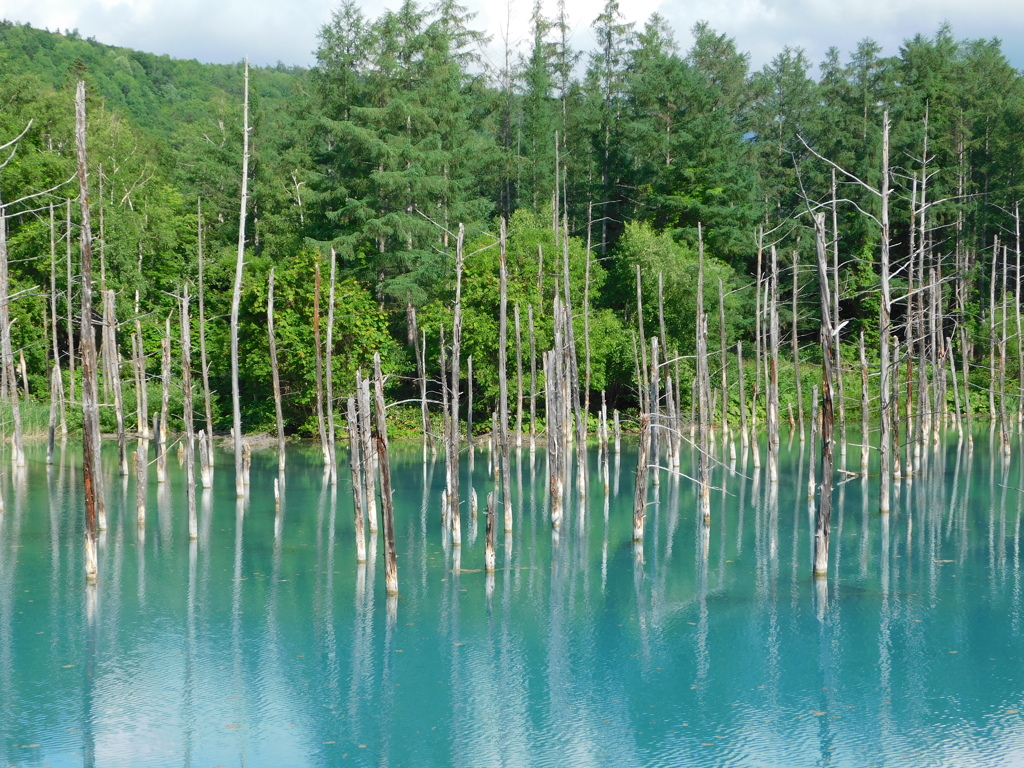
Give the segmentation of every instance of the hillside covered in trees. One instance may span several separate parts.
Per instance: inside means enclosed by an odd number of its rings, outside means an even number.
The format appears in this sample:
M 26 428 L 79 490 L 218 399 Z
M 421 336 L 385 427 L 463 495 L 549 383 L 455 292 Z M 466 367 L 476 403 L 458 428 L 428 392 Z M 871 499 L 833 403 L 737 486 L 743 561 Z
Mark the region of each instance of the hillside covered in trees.
M 292 432 L 311 434 L 313 421 L 315 276 L 336 253 L 340 300 L 333 333 L 335 391 L 350 392 L 356 372 L 380 350 L 397 394 L 414 392 L 415 355 L 407 337 L 407 308 L 414 306 L 427 339 L 426 370 L 437 370 L 440 326 L 451 327 L 456 230 L 466 226 L 462 354 L 474 358 L 476 406 L 489 414 L 497 393 L 498 221 L 508 220 L 509 302 L 536 311 L 538 350 L 551 344 L 550 300 L 562 271 L 563 232 L 567 232 L 578 347 L 583 347 L 585 292 L 594 393 L 603 390 L 620 409 L 635 403 L 636 273 L 641 267 L 645 302 L 656 308 L 659 274 L 663 278 L 666 345 L 693 369 L 698 227 L 705 246 L 711 337 L 754 349 L 758 255 L 773 244 L 782 266 L 784 296 L 798 276 L 797 317 L 782 317 L 814 360 L 820 317 L 812 268 L 815 244 L 810 211 L 825 210 L 838 270 L 842 342 L 851 365 L 860 331 L 878 347 L 880 212 L 884 115 L 889 115 L 893 285 L 904 296 L 916 275 L 934 275 L 949 326 L 944 331 L 968 357 L 985 362 L 990 356 L 992 291 L 1004 272 L 996 240 L 1020 256 L 1018 202 L 1024 194 L 1024 78 L 1007 61 L 997 40 L 959 40 L 948 27 L 909 40 L 891 57 L 869 39 L 849 53 L 832 49 L 821 63 L 789 47 L 756 72 L 733 40 L 700 23 L 683 44 L 657 15 L 640 28 L 624 23 L 614 0 L 591 22 L 598 49 L 575 51 L 563 7 L 534 9 L 531 40 L 492 72 L 477 54 L 481 37 L 461 7 L 447 0 L 429 8 L 407 0 L 396 10 L 368 19 L 353 1 L 341 4 L 322 31 L 314 69 L 252 69 L 250 190 L 241 322 L 243 423 L 248 432 L 271 428 L 274 416 L 265 316 L 268 272 L 275 268 L 277 329 L 286 420 Z M 151 375 L 157 376 L 164 323 L 185 283 L 197 283 L 201 232 L 211 382 L 223 416 L 229 415 L 228 312 L 240 211 L 243 68 L 174 60 L 4 22 L 0 29 L 0 145 L 26 131 L 0 175 L 0 205 L 55 187 L 54 193 L 4 207 L 11 276 L 13 347 L 24 352 L 30 392 L 44 394 L 55 351 L 63 369 L 80 329 L 66 327 L 77 297 L 78 208 L 64 202 L 75 197 L 73 88 L 80 77 L 88 86 L 90 174 L 100 282 L 117 293 L 117 318 L 127 328 L 138 318 Z M 725 328 L 718 327 L 718 279 L 723 284 Z M 906 309 L 896 301 L 894 323 Z

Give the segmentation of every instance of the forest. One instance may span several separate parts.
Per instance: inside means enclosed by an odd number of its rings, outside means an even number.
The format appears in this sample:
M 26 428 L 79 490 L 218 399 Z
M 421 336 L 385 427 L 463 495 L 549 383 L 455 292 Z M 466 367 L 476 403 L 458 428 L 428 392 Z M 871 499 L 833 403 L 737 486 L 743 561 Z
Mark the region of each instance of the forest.
M 848 53 L 832 48 L 821 63 L 788 46 L 756 72 L 735 41 L 702 23 L 693 27 L 686 49 L 663 19 L 653 15 L 641 29 L 625 22 L 614 0 L 594 20 L 568 19 L 563 5 L 533 8 L 530 40 L 493 67 L 480 56 L 481 34 L 455 0 L 428 7 L 410 1 L 371 19 L 352 1 L 341 3 L 321 32 L 314 68 L 252 68 L 249 73 L 249 155 L 245 259 L 238 329 L 242 363 L 240 398 L 244 432 L 272 431 L 276 419 L 266 323 L 268 278 L 274 269 L 274 307 L 283 419 L 289 435 L 315 435 L 318 372 L 326 338 L 337 411 L 378 352 L 393 400 L 417 399 L 421 377 L 440 400 L 442 337 L 452 329 L 455 292 L 460 291 L 462 363 L 473 358 L 472 401 L 478 428 L 487 430 L 499 396 L 499 232 L 507 224 L 507 304 L 535 328 L 537 352 L 550 348 L 559 329 L 552 301 L 570 274 L 575 345 L 587 361 L 585 402 L 595 416 L 602 400 L 623 413 L 643 407 L 641 298 L 650 336 L 661 322 L 662 351 L 675 361 L 680 410 L 691 410 L 689 381 L 699 370 L 698 300 L 705 306 L 715 380 L 725 367 L 736 382 L 738 343 L 749 355 L 772 344 L 760 320 L 772 252 L 783 357 L 779 372 L 782 404 L 810 412 L 822 362 L 815 220 L 822 213 L 833 271 L 838 368 L 852 412 L 860 407 L 860 344 L 874 367 L 879 357 L 883 287 L 891 296 L 891 328 L 905 344 L 926 334 L 936 383 L 948 348 L 964 363 L 966 407 L 994 415 L 996 370 L 1006 391 L 1024 393 L 1019 318 L 1024 81 L 994 40 L 959 40 L 948 26 L 907 40 L 891 57 L 869 38 Z M 53 363 L 74 395 L 81 226 L 75 170 L 74 84 L 85 80 L 96 288 L 113 292 L 119 357 L 140 360 L 158 401 L 165 333 L 178 345 L 177 303 L 184 290 L 203 290 L 213 429 L 230 429 L 229 315 L 240 215 L 246 65 L 206 65 L 104 45 L 92 39 L 2 21 L 0 32 L 0 144 L 12 143 L 0 158 L 0 224 L 9 263 L 9 333 L 16 366 L 3 366 L 5 387 L 21 386 L 42 414 L 48 406 Z M 200 380 L 172 360 L 172 412 L 179 415 L 183 379 Z M 599 46 L 587 52 L 574 48 L 571 29 L 588 21 Z M 395 413 L 394 434 L 419 429 L 418 407 Z M 336 271 L 337 307 L 327 334 L 326 281 Z M 726 395 L 718 405 L 738 417 L 740 392 L 723 377 Z M 465 229 L 461 281 L 455 278 L 459 226 Z M 524 377 L 509 374 L 510 398 L 523 397 Z M 136 394 L 125 388 L 125 412 L 134 420 Z M 113 432 L 113 411 L 103 410 L 103 428 Z

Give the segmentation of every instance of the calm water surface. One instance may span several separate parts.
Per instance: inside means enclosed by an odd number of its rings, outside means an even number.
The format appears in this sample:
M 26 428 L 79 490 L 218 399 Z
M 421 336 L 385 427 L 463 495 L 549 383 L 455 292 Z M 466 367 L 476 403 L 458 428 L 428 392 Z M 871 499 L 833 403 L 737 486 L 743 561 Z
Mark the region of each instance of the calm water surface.
M 336 489 L 324 481 L 318 450 L 292 449 L 281 511 L 274 514 L 275 456 L 256 453 L 249 497 L 236 503 L 230 457 L 222 453 L 212 491 L 199 491 L 201 540 L 188 541 L 183 474 L 172 459 L 168 484 L 150 483 L 147 528 L 136 531 L 134 479 L 117 479 L 114 446 L 105 446 L 109 526 L 101 541 L 100 583 L 92 590 L 84 585 L 81 451 L 71 442 L 48 471 L 44 446 L 30 447 L 28 472 L 12 477 L 5 462 L 0 486 L 7 509 L 0 516 L 0 764 L 75 766 L 281 765 L 536 766 L 991 766 L 1024 764 L 1024 682 L 1020 558 L 1022 470 L 1018 443 L 1009 466 L 993 458 L 986 430 L 970 455 L 953 438 L 926 454 L 921 474 L 901 485 L 890 516 L 877 515 L 877 476 L 851 478 L 836 488 L 830 577 L 820 588 L 810 579 L 812 506 L 807 497 L 810 444 L 785 446 L 777 490 L 746 456 L 715 471 L 710 532 L 701 533 L 692 481 L 664 476 L 652 495 L 642 552 L 630 542 L 635 452 L 611 460 L 607 495 L 592 452 L 592 483 L 585 505 L 572 499 L 561 535 L 553 538 L 547 515 L 543 452 L 513 454 L 515 534 L 498 536 L 498 574 L 490 581 L 483 572 L 484 519 L 468 515 L 469 487 L 484 501 L 493 486 L 484 452 L 478 452 L 472 482 L 464 468 L 463 547 L 455 551 L 443 540 L 439 508 L 444 465 L 423 466 L 418 448 L 393 450 L 401 599 L 389 603 L 384 597 L 382 544 L 371 548 L 371 566 L 356 568 L 348 467 Z M 846 467 L 859 469 L 859 448 L 850 446 Z

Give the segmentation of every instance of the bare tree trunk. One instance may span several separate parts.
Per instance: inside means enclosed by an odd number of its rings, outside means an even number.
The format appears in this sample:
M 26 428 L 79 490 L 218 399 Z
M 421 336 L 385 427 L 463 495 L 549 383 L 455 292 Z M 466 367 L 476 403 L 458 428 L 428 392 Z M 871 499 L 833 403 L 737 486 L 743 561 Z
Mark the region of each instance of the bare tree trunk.
M 10 400 L 12 420 L 12 464 L 15 469 L 25 466 L 19 398 L 10 334 L 12 322 L 10 318 L 10 286 L 8 264 L 6 209 L 0 200 L 0 338 L 3 372 L 7 385 L 7 394 Z
M 356 377 L 356 383 L 359 400 L 360 435 L 362 443 L 363 470 L 365 487 L 364 497 L 369 531 L 371 535 L 375 535 L 378 530 L 376 507 L 376 475 L 371 433 L 369 381 L 362 378 L 361 372 L 357 370 Z
M 778 482 L 779 450 L 779 411 L 778 366 L 779 333 L 778 312 L 778 266 L 776 248 L 771 246 L 771 276 L 767 287 L 769 308 L 768 314 L 769 330 L 769 370 L 767 384 L 767 417 L 769 460 L 769 480 L 773 483 Z
M 522 447 L 523 389 L 522 354 L 522 342 L 519 306 L 517 302 L 513 307 L 513 312 L 516 347 L 516 354 L 517 370 L 516 368 L 517 382 L 516 423 L 515 431 L 516 433 L 516 445 L 517 449 Z
M 723 396 L 722 409 L 722 426 L 723 440 L 728 438 L 729 433 L 728 414 L 728 405 L 729 401 L 728 394 L 728 372 L 726 331 L 723 281 L 720 277 L 718 281 L 719 308 L 720 351 L 721 359 L 721 383 Z
M 206 459 L 201 459 L 202 468 L 203 488 L 212 487 L 214 447 L 213 443 L 214 431 L 212 416 L 211 390 L 209 382 L 209 365 L 206 347 L 206 342 L 204 272 L 204 263 L 202 247 L 202 223 L 201 200 L 197 200 L 197 211 L 198 233 L 197 239 L 198 251 L 198 294 L 200 351 L 205 413 L 205 438 L 207 442 Z M 143 417 L 139 423 L 145 424 L 147 420 Z M 203 450 L 199 454 L 203 457 Z
M 139 292 L 135 290 L 134 321 L 135 330 L 136 378 L 137 418 L 138 434 L 144 439 L 149 439 L 150 435 L 147 381 L 145 351 L 141 327 L 139 305 Z
M 651 442 L 651 430 L 650 415 L 642 412 L 639 417 L 640 423 L 639 449 L 638 453 L 634 499 L 633 522 L 633 542 L 643 542 L 644 535 L 647 488 L 650 469 L 648 454 Z
M 880 223 L 881 227 L 881 287 L 882 291 L 879 323 L 880 339 L 880 444 L 879 448 L 880 462 L 880 512 L 887 514 L 890 510 L 891 464 L 890 446 L 891 428 L 891 388 L 889 364 L 891 338 L 890 245 L 889 206 L 890 189 L 889 184 L 889 140 L 890 122 L 887 108 L 883 118 L 883 138 Z
M 754 451 L 754 468 L 760 468 L 760 463 L 757 435 L 757 403 L 762 391 L 762 342 L 763 338 L 762 317 L 762 306 L 763 282 L 762 271 L 763 249 L 763 229 L 758 232 L 758 242 L 755 286 L 756 296 L 755 307 L 755 378 L 754 389 L 752 393 L 751 419 L 750 426 Z
M 47 464 L 52 466 L 54 455 L 54 444 L 58 412 L 63 409 L 63 391 L 59 364 L 55 361 L 52 368 L 51 375 L 51 400 L 48 433 Z
M 486 535 L 485 536 L 485 569 L 486 573 L 491 574 L 495 572 L 496 562 L 494 538 L 495 518 L 495 500 L 494 493 L 490 492 L 487 497 Z
M 1018 362 L 1018 394 L 1017 417 L 1018 425 L 1024 424 L 1024 333 L 1022 333 L 1021 306 L 1021 233 L 1019 203 L 1015 205 L 1016 258 L 1015 273 L 1015 298 L 1014 302 L 1017 340 Z
M 957 377 L 956 366 L 952 348 L 952 340 L 950 337 L 946 344 L 946 356 L 949 363 L 951 379 L 953 384 L 955 411 L 955 420 L 959 437 L 962 441 L 964 435 L 959 387 Z
M 800 437 L 802 442 L 805 438 L 804 415 L 802 396 L 802 384 L 799 365 L 798 303 L 799 290 L 798 283 L 799 253 L 794 249 L 793 256 L 793 263 L 792 312 L 792 344 L 793 366 L 795 384 Z M 812 432 L 814 428 L 812 424 Z
M 531 454 L 536 450 L 536 413 L 537 379 L 536 354 L 533 309 L 532 304 L 528 306 L 528 326 L 530 349 L 530 364 L 531 368 L 530 391 L 530 440 Z
M 395 538 L 393 500 L 390 476 L 389 453 L 380 354 L 374 353 L 374 378 L 376 423 L 377 433 L 376 437 L 381 480 L 382 519 L 384 531 L 385 587 L 388 596 L 398 596 L 398 577 Z
M 833 327 L 836 333 L 835 346 L 837 377 L 838 410 L 841 440 L 841 466 L 845 465 L 847 441 L 846 434 L 846 426 L 845 395 L 842 356 L 842 347 L 839 335 L 840 331 L 840 302 L 839 251 L 838 210 L 837 189 L 834 167 L 831 172 L 832 205 L 831 209 L 832 223 L 832 244 L 833 304 Z
M 738 340 L 736 348 L 738 367 L 739 402 L 741 425 L 741 446 L 746 447 L 749 439 L 748 430 L 748 422 L 745 389 L 745 382 L 743 358 L 742 342 Z
M 421 423 L 423 452 L 423 458 L 426 462 L 428 444 L 434 452 L 433 439 L 430 429 L 429 413 L 427 401 L 427 387 L 425 367 L 425 337 L 422 350 L 420 344 L 420 333 L 418 327 L 415 307 L 408 301 L 407 307 L 408 341 L 414 350 L 417 368 L 417 376 L 420 392 Z
M 313 322 L 315 353 L 316 401 L 316 412 L 319 436 L 324 467 L 330 466 L 330 454 L 325 423 L 323 383 L 323 350 L 321 342 L 320 321 L 320 262 L 319 257 L 315 263 L 314 286 Z
M 832 394 L 833 380 L 833 364 L 835 345 L 835 330 L 832 323 L 832 305 L 829 287 L 824 214 L 815 214 L 815 229 L 822 325 L 821 338 L 823 361 L 822 393 L 821 462 L 819 494 L 815 518 L 814 576 L 820 578 L 827 575 L 834 464 L 833 444 L 834 415 Z
M 707 331 L 707 318 L 704 306 L 704 248 L 701 228 L 698 223 L 699 266 L 696 307 L 697 314 L 696 321 L 696 361 L 697 375 L 696 379 L 698 424 L 698 512 L 705 526 L 710 525 L 710 453 L 709 434 L 712 415 L 710 407 L 710 377 L 708 368 Z
M 111 289 L 104 294 L 104 334 L 106 338 L 106 347 L 108 352 L 107 365 L 111 379 L 110 383 L 113 393 L 117 430 L 119 475 L 126 478 L 129 472 L 128 463 L 122 388 L 120 377 L 120 360 L 117 348 L 116 333 L 117 322 L 115 311 L 116 295 Z
M 280 475 L 285 471 L 286 455 L 279 369 L 274 324 L 274 268 L 271 266 L 268 283 L 267 318 L 268 327 L 269 349 L 275 405 L 278 451 L 278 470 Z
M 586 415 L 583 411 L 581 399 L 579 370 L 574 328 L 570 286 L 568 222 L 566 220 L 563 241 L 563 262 L 566 327 L 565 341 L 568 354 L 569 371 L 566 382 L 571 390 L 573 414 L 575 418 L 575 424 L 577 459 L 577 490 L 581 498 L 585 496 L 587 485 L 587 458 L 586 453 L 587 431 Z
M 78 81 L 76 95 L 76 141 L 78 176 L 80 192 L 82 239 L 81 268 L 81 312 L 83 380 L 82 387 L 83 439 L 83 468 L 85 495 L 85 512 L 86 548 L 85 561 L 87 582 L 94 583 L 98 580 L 97 523 L 105 518 L 103 480 L 100 464 L 100 440 L 98 411 L 95 337 L 92 328 L 92 292 L 91 251 L 92 245 L 88 191 L 86 144 L 85 82 Z
M 137 525 L 140 535 L 146 524 L 147 471 L 148 460 L 147 441 L 140 438 L 137 442 L 135 461 L 136 465 L 136 493 L 137 515 Z
M 160 444 L 163 448 L 157 452 L 157 474 L 158 484 L 166 481 L 166 476 L 168 440 L 169 403 L 171 370 L 171 343 L 170 314 L 165 320 L 165 334 L 161 341 L 162 362 L 161 369 L 161 405 L 159 429 Z
M 238 324 L 244 259 L 245 234 L 248 200 L 249 133 L 249 72 L 248 63 L 246 58 L 244 73 L 243 138 L 243 158 L 238 245 L 232 297 L 230 325 L 231 343 L 231 363 L 235 473 L 236 497 L 244 497 L 245 489 L 239 380 Z
M 1007 247 L 1003 246 L 1001 328 L 1001 337 L 999 347 L 999 361 L 998 368 L 1000 397 L 999 402 L 1000 433 L 1003 455 L 1009 457 L 1011 452 L 1010 447 L 1010 427 L 1006 405 L 1006 383 L 1005 379 L 1007 335 Z
M 591 369 L 590 321 L 590 284 L 591 262 L 591 239 L 592 201 L 588 205 L 587 241 L 585 259 L 584 298 L 583 321 L 584 327 L 585 357 L 585 375 L 583 391 L 584 395 L 583 411 L 584 419 L 588 419 L 590 405 Z
M 999 250 L 1000 246 L 998 236 L 996 236 L 993 248 L 989 286 L 990 290 L 990 298 L 988 310 L 989 316 L 989 388 L 988 392 L 989 408 L 989 418 L 994 420 L 997 415 L 995 400 L 996 375 L 997 367 L 996 360 L 997 350 L 996 327 L 996 274 Z
M 640 367 L 638 374 L 638 384 L 641 414 L 650 412 L 648 385 L 650 381 L 647 359 L 643 311 L 642 284 L 641 267 L 637 263 L 636 268 L 637 314 L 638 319 L 639 347 L 640 356 L 638 360 Z
M 180 318 L 180 342 L 182 361 L 183 415 L 185 431 L 185 465 L 189 536 L 190 540 L 197 540 L 199 535 L 196 502 L 193 399 L 191 369 L 191 338 L 188 284 L 183 289 Z
M 499 255 L 500 307 L 499 322 L 499 359 L 498 363 L 500 412 L 498 442 L 498 449 L 500 453 L 502 492 L 504 511 L 504 527 L 506 532 L 512 532 L 513 522 L 511 495 L 511 480 L 508 439 L 507 339 L 507 266 L 506 243 L 506 224 L 503 218 L 500 224 Z
M 358 430 L 358 419 L 355 396 L 350 395 L 348 399 L 347 420 L 347 428 L 349 440 L 351 478 L 353 490 L 354 512 L 354 527 L 357 564 L 366 563 L 366 543 L 364 527 L 364 496 L 365 486 L 362 474 L 363 468 Z
M 868 469 L 869 447 L 870 443 L 869 436 L 869 405 L 868 370 L 865 347 L 864 333 L 862 329 L 859 340 L 859 352 L 861 371 L 861 473 L 866 476 Z
M 73 404 L 75 400 L 75 356 L 74 331 L 73 326 L 74 322 L 73 299 L 73 255 L 71 199 L 66 199 L 66 298 L 69 382 L 68 399 Z
M 56 280 L 56 240 L 54 206 L 51 202 L 49 206 L 50 226 L 51 273 L 50 278 L 50 317 L 52 337 L 53 361 L 56 368 L 56 375 L 51 377 L 51 398 L 57 398 L 59 409 L 59 419 L 61 437 L 67 437 L 66 408 L 64 400 L 63 383 L 60 371 L 60 359 L 58 335 L 57 295 Z
M 450 381 L 451 398 L 450 427 L 449 444 L 447 445 L 450 483 L 448 491 L 448 501 L 450 508 L 450 520 L 453 546 L 461 546 L 460 493 L 460 440 L 459 429 L 462 319 L 461 298 L 462 278 L 464 259 L 463 249 L 464 243 L 464 226 L 460 223 L 456 246 L 456 293 L 453 314 L 452 361 Z M 517 348 L 518 353 L 518 306 L 516 310 Z M 521 365 L 519 381 L 521 393 Z M 520 396 L 520 419 L 521 417 L 521 394 Z
M 335 405 L 333 386 L 333 337 L 336 279 L 336 254 L 332 247 L 330 253 L 331 263 L 329 289 L 325 363 L 326 369 L 326 395 L 328 438 L 328 457 L 330 464 L 330 480 L 332 485 L 337 485 L 336 432 L 336 428 L 334 415 Z
M 474 465 L 474 451 L 473 426 L 473 371 L 472 354 L 467 359 L 467 440 L 469 456 L 469 468 L 470 476 L 472 476 Z

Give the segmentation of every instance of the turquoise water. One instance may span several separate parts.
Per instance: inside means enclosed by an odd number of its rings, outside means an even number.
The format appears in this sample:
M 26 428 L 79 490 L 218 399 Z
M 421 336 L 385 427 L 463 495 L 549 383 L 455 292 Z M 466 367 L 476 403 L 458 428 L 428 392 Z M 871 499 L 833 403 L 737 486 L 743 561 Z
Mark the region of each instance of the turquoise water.
M 877 515 L 877 477 L 848 479 L 836 489 L 829 579 L 819 587 L 810 579 L 812 510 L 807 499 L 808 447 L 785 446 L 776 494 L 748 456 L 715 469 L 711 529 L 703 536 L 691 480 L 664 476 L 652 493 L 642 553 L 631 544 L 634 453 L 627 447 L 611 462 L 607 497 L 592 453 L 592 483 L 584 509 L 570 493 L 566 522 L 555 541 L 545 514 L 544 452 L 513 454 L 515 534 L 498 536 L 498 572 L 491 582 L 483 574 L 484 519 L 468 516 L 469 477 L 464 477 L 463 545 L 459 554 L 442 539 L 440 512 L 443 464 L 424 467 L 417 447 L 394 453 L 400 600 L 384 598 L 382 544 L 369 568 L 356 568 L 347 466 L 336 489 L 325 483 L 318 450 L 292 449 L 280 515 L 272 502 L 277 457 L 256 453 L 249 497 L 236 504 L 230 456 L 221 453 L 213 490 L 200 493 L 200 541 L 188 541 L 183 473 L 172 459 L 167 484 L 149 483 L 148 527 L 137 535 L 134 479 L 117 479 L 114 446 L 105 446 L 109 526 L 101 541 L 100 584 L 88 590 L 84 581 L 80 448 L 71 442 L 48 471 L 44 445 L 29 447 L 27 473 L 0 478 L 6 509 L 0 517 L 0 764 L 74 766 L 282 765 L 537 766 L 992 766 L 1024 764 L 1024 677 L 1020 570 L 1021 464 L 992 461 L 988 431 L 978 433 L 972 455 L 954 439 L 926 452 L 922 474 L 901 485 L 890 516 Z M 482 505 L 494 482 L 479 451 L 472 480 Z M 846 467 L 859 468 L 859 448 L 850 446 Z

